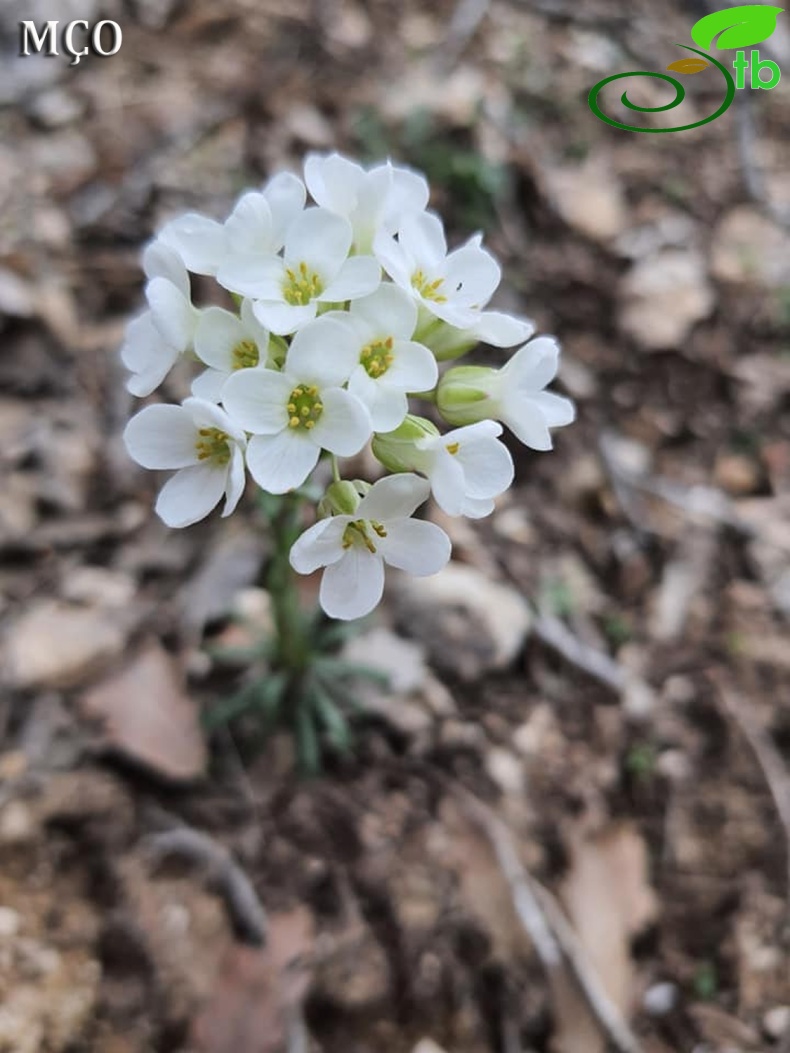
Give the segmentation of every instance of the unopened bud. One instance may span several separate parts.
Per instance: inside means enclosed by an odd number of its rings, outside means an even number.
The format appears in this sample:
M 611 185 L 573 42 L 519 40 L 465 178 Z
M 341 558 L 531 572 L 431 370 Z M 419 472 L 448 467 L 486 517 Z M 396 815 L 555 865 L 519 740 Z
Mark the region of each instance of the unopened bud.
M 355 512 L 360 502 L 360 497 L 355 483 L 347 480 L 333 482 L 328 488 L 320 503 L 321 514 L 351 515 Z
M 487 367 L 463 366 L 450 369 L 441 379 L 438 386 L 436 404 L 442 416 L 447 422 L 457 426 L 463 426 L 495 417 L 496 413 L 492 411 L 492 403 L 498 371 Z
M 420 453 L 416 443 L 421 439 L 438 435 L 439 431 L 429 420 L 409 413 L 398 428 L 388 433 L 375 433 L 372 440 L 372 450 L 375 457 L 389 470 L 393 472 L 411 471 L 419 467 Z

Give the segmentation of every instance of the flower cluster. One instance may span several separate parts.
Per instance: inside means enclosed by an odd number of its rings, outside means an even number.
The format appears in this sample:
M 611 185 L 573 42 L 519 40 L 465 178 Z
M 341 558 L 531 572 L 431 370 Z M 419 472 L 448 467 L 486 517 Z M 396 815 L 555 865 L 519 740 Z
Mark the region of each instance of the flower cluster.
M 303 178 L 279 173 L 260 190 L 244 193 L 224 223 L 191 213 L 169 222 L 144 252 L 147 309 L 130 323 L 122 351 L 130 393 L 142 397 L 152 394 L 183 355 L 199 365 L 190 396 L 181 405 L 155 404 L 142 409 L 127 425 L 124 438 L 131 457 L 146 468 L 176 470 L 159 494 L 155 510 L 168 526 L 185 527 L 203 518 L 224 498 L 222 516 L 232 514 L 244 490 L 247 470 L 259 487 L 274 495 L 302 487 L 324 453 L 331 457 L 334 478 L 319 506 L 320 519 L 292 546 L 291 564 L 301 574 L 325 567 L 319 602 L 330 616 L 348 620 L 370 612 L 382 596 L 384 563 L 421 575 L 436 573 L 450 558 L 450 541 L 439 527 L 412 517 L 430 493 L 447 515 L 486 516 L 513 480 L 513 461 L 501 438 L 503 424 L 533 450 L 551 450 L 550 428 L 571 423 L 575 413 L 570 400 L 544 390 L 557 373 L 559 349 L 552 337 L 531 338 L 534 326 L 524 319 L 485 309 L 500 281 L 500 268 L 478 235 L 449 251 L 440 218 L 428 210 L 429 187 L 421 173 L 387 163 L 367 169 L 337 154 L 307 157 Z M 376 459 L 391 473 L 373 484 L 342 479 L 337 459 L 356 455 L 370 442 Z M 442 367 L 480 342 L 502 348 L 520 345 L 503 368 Z M 224 291 L 227 307 L 193 305 L 189 273 L 212 277 Z M 410 413 L 409 396 L 435 403 L 439 417 L 453 428 L 442 433 L 433 421 Z

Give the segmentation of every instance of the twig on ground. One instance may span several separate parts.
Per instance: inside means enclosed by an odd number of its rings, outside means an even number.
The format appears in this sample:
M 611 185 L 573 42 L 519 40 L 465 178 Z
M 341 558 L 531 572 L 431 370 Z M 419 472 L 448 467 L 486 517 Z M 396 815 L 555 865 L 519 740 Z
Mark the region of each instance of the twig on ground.
M 543 642 L 572 664 L 617 693 L 621 693 L 627 685 L 628 677 L 626 670 L 606 653 L 590 646 L 574 635 L 560 619 L 551 615 L 539 614 L 533 623 L 532 632 Z
M 447 782 L 449 787 L 467 815 L 487 838 L 509 887 L 517 916 L 534 946 L 542 965 L 549 977 L 556 976 L 565 966 L 569 968 L 599 1026 L 619 1053 L 641 1053 L 640 1043 L 615 1004 L 611 1001 L 582 945 L 553 895 L 528 873 L 520 859 L 511 832 L 489 807 L 458 784 Z
M 240 938 L 253 946 L 261 946 L 265 943 L 268 926 L 266 914 L 250 880 L 229 851 L 208 834 L 187 826 L 178 826 L 144 838 L 144 846 L 155 865 L 171 857 L 177 857 L 201 866 L 211 884 L 223 898 L 232 921 Z
M 752 704 L 746 696 L 729 687 L 720 671 L 711 671 L 708 675 L 727 714 L 749 745 L 758 763 L 774 803 L 784 834 L 787 863 L 787 893 L 790 900 L 790 774 L 781 754 L 763 725 Z

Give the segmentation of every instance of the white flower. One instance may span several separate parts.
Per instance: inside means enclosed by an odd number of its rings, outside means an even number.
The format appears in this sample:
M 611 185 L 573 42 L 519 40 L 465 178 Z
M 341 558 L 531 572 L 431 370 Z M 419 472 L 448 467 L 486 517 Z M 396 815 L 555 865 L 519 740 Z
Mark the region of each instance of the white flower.
M 124 440 L 130 456 L 142 466 L 151 469 L 178 469 L 161 490 L 156 505 L 156 512 L 169 527 L 183 527 L 193 524 L 210 513 L 224 495 L 225 503 L 222 515 L 227 517 L 234 511 L 243 492 L 245 483 L 244 463 L 245 435 L 220 408 L 204 400 L 188 397 L 181 406 L 159 404 L 146 407 L 129 421 L 124 432 Z
M 222 389 L 226 380 L 236 371 L 247 368 L 265 368 L 268 360 L 269 334 L 260 324 L 253 314 L 250 301 L 244 300 L 241 307 L 240 317 L 215 305 L 202 311 L 195 335 L 194 346 L 197 357 L 209 367 L 192 382 L 192 395 L 214 402 L 220 402 Z
M 260 192 L 248 192 L 241 197 L 227 221 L 223 224 L 197 213 L 188 213 L 169 222 L 160 232 L 159 239 L 176 252 L 189 270 L 195 273 L 215 276 L 223 267 L 235 265 L 238 257 L 253 267 L 256 259 L 267 258 L 282 248 L 286 229 L 304 207 L 306 195 L 304 184 L 297 177 L 288 173 L 281 173 L 271 179 Z
M 300 214 L 290 225 L 285 236 L 284 257 L 238 255 L 218 272 L 218 281 L 231 291 L 251 298 L 254 302 L 254 311 L 261 324 L 277 335 L 292 334 L 315 317 L 319 303 L 335 303 L 355 299 L 373 292 L 381 280 L 379 264 L 370 256 L 348 257 L 352 241 L 351 225 L 347 220 L 322 208 L 310 208 Z
M 458 328 L 467 328 L 478 323 L 481 309 L 489 300 L 500 280 L 500 268 L 492 256 L 481 247 L 481 235 L 475 235 L 465 244 L 448 255 L 446 241 L 441 220 L 431 212 L 408 216 L 399 227 L 398 239 L 380 235 L 376 240 L 374 248 L 376 256 L 393 281 L 406 290 L 431 314 Z
M 379 603 L 383 591 L 385 563 L 419 576 L 435 574 L 448 562 L 451 550 L 449 538 L 437 525 L 410 518 L 415 510 L 428 497 L 429 487 L 426 481 L 413 474 L 400 474 L 382 479 L 375 483 L 351 515 L 337 515 L 320 521 L 308 529 L 293 545 L 290 556 L 291 565 L 298 573 L 307 574 L 325 566 L 318 600 L 329 617 L 348 620 L 366 615 Z
M 575 418 L 574 404 L 570 399 L 543 390 L 555 377 L 558 371 L 560 347 L 552 337 L 539 337 L 527 343 L 496 373 L 495 398 L 490 408 L 492 416 L 500 420 L 526 445 L 533 449 L 543 451 L 551 450 L 553 445 L 549 429 L 570 424 Z
M 223 405 L 237 424 L 253 434 L 248 446 L 247 463 L 253 477 L 262 488 L 272 493 L 284 493 L 301 485 L 315 466 L 322 448 L 343 457 L 359 452 L 371 435 L 370 417 L 364 405 L 353 395 L 342 389 L 356 363 L 353 345 L 343 324 L 329 317 L 322 317 L 300 330 L 293 338 L 283 371 L 243 369 L 237 372 L 227 380 L 223 390 Z
M 514 475 L 513 461 L 508 450 L 498 439 L 503 429 L 496 421 L 485 420 L 435 436 L 426 436 L 416 441 L 416 453 L 413 460 L 414 468 L 427 475 L 434 498 L 443 511 L 452 516 L 464 515 L 473 518 L 482 518 L 494 510 L 494 498 L 505 491 L 512 483 Z
M 149 279 L 146 289 L 147 309 L 130 322 L 121 351 L 121 360 L 132 375 L 127 382 L 127 390 L 139 397 L 147 396 L 162 382 L 180 356 L 191 349 L 200 312 L 191 304 L 189 276 L 181 260 L 175 252 L 158 239 L 146 248 L 143 258 L 144 270 Z
M 395 285 L 386 283 L 369 296 L 353 301 L 347 314 L 343 315 L 352 331 L 357 363 L 349 379 L 348 390 L 364 403 L 370 414 L 373 430 L 390 431 L 399 425 L 408 411 L 407 393 L 433 389 L 439 376 L 435 358 L 427 348 L 411 340 L 417 320 L 417 307 L 413 299 Z
M 348 219 L 353 229 L 353 249 L 358 254 L 371 253 L 375 236 L 381 232 L 395 234 L 399 224 L 406 216 L 421 212 L 426 208 L 429 197 L 429 188 L 424 176 L 410 169 L 394 166 L 388 162 L 366 171 L 358 164 L 334 152 L 330 155 L 309 154 L 305 162 L 305 180 L 309 191 L 318 205 Z

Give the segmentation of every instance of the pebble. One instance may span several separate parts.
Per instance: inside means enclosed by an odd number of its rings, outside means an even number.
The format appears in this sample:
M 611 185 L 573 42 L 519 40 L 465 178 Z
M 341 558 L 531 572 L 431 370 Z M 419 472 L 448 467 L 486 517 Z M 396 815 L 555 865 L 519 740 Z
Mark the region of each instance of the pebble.
M 790 1035 L 790 1005 L 781 1005 L 772 1008 L 766 1012 L 763 1018 L 762 1025 L 765 1032 L 768 1037 L 777 1041 L 789 1035 Z
M 645 1012 L 654 1017 L 660 1017 L 668 1015 L 677 1006 L 679 993 L 677 985 L 668 981 L 657 983 L 648 988 L 643 997 L 643 1005 Z

